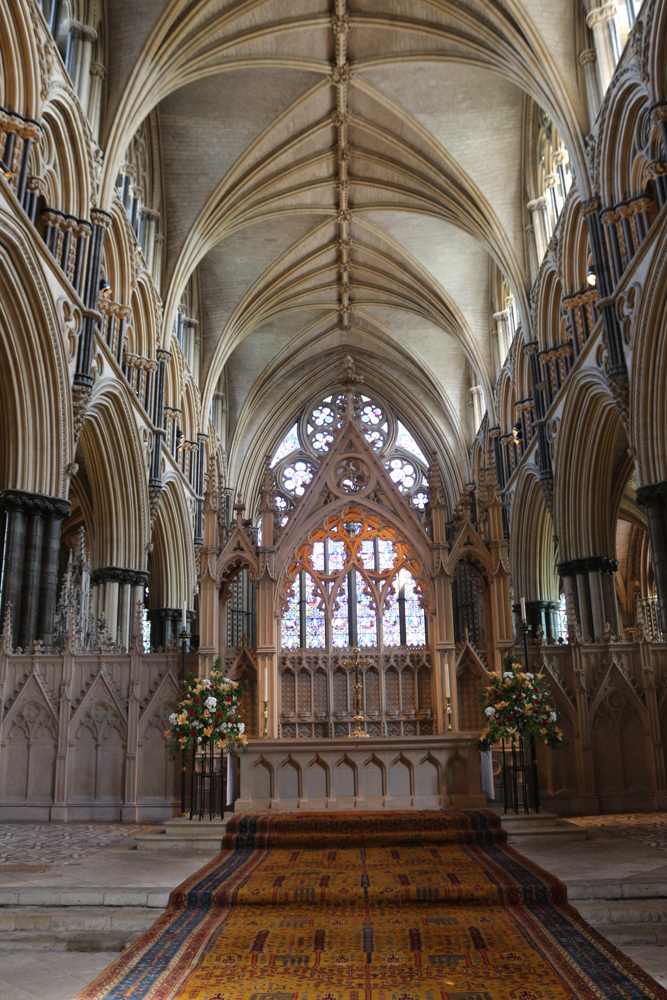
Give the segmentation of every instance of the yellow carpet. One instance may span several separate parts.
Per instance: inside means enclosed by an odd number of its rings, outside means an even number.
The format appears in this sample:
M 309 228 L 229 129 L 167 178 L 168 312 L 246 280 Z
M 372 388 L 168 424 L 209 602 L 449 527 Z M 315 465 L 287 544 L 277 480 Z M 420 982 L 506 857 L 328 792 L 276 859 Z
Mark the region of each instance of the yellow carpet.
M 583 922 L 566 902 L 564 885 L 507 846 L 496 815 L 484 812 L 398 812 L 232 817 L 222 853 L 173 892 L 167 913 L 125 954 L 80 995 L 79 1000 L 295 1000 L 605 1000 L 635 1000 L 667 996 L 660 986 Z

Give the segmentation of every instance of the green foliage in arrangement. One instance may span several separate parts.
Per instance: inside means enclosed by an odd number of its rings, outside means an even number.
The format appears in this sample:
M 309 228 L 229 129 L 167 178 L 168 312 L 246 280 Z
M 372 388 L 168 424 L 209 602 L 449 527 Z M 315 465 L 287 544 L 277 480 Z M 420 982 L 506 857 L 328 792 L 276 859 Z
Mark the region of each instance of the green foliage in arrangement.
M 502 739 L 514 739 L 525 736 L 532 736 L 552 747 L 563 746 L 563 734 L 557 723 L 558 717 L 551 693 L 546 686 L 544 675 L 523 672 L 520 662 L 509 652 L 503 661 L 504 673 L 490 673 L 491 685 L 484 691 L 480 692 L 480 699 L 484 707 L 486 726 L 477 745 L 481 751 L 489 750 L 494 743 Z
M 222 661 L 219 657 L 215 662 L 210 679 L 198 678 L 191 674 L 181 683 L 182 691 L 181 700 L 177 710 L 169 718 L 171 728 L 164 733 L 168 741 L 168 757 L 173 760 L 178 755 L 183 755 L 194 749 L 204 750 L 212 744 L 220 748 L 224 746 L 230 753 L 237 754 L 240 749 L 246 752 L 245 726 L 240 717 L 239 704 L 245 686 L 222 676 Z

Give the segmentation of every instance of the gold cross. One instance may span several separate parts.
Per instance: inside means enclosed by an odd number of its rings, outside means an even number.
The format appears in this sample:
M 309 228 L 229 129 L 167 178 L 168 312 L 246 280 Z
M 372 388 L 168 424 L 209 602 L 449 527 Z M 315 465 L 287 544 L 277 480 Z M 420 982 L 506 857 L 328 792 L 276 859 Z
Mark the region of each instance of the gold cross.
M 354 703 L 355 713 L 353 716 L 354 726 L 352 732 L 348 734 L 348 738 L 369 738 L 370 734 L 365 731 L 362 725 L 363 721 L 361 691 L 362 686 L 359 675 L 359 667 L 369 667 L 373 665 L 373 661 L 369 659 L 360 659 L 359 649 L 355 647 L 351 650 L 352 658 L 341 660 L 341 665 L 345 667 L 355 666 L 355 684 L 354 682 L 355 693 Z

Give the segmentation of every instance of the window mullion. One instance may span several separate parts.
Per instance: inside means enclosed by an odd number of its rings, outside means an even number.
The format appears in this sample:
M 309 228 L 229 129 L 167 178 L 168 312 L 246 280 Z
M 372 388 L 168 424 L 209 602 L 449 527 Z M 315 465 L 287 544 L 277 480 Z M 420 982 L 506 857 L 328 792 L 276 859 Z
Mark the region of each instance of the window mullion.
M 306 594 L 305 571 L 301 570 L 299 574 L 299 611 L 300 633 L 300 644 L 301 648 L 305 648 L 307 639 L 306 630 Z
M 357 590 L 356 571 L 354 566 L 348 574 L 348 615 L 349 631 L 350 647 L 357 647 Z
M 407 645 L 407 639 L 405 601 L 405 588 L 403 583 L 399 589 L 398 601 L 399 611 L 400 644 L 403 646 Z

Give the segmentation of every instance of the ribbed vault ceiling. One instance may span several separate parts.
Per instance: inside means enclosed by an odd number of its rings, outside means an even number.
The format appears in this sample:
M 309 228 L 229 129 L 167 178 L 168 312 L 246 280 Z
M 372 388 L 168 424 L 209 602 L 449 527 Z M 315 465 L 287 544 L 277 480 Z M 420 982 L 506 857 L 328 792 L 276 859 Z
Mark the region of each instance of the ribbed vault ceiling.
M 523 121 L 527 94 L 552 116 L 567 144 L 575 174 L 584 179 L 582 136 L 587 127 L 574 54 L 574 0 L 234 0 L 108 0 L 109 110 L 105 126 L 107 199 L 131 134 L 155 106 L 159 109 L 166 244 L 165 329 L 169 329 L 186 282 L 198 267 L 202 308 L 202 393 L 206 406 L 223 370 L 227 375 L 231 465 L 276 443 L 305 396 L 324 388 L 342 354 L 352 353 L 368 380 L 416 420 L 427 444 L 438 448 L 459 484 L 467 479 L 470 380 L 482 383 L 489 408 L 494 374 L 490 349 L 492 261 L 508 279 L 525 323 L 528 308 Z

